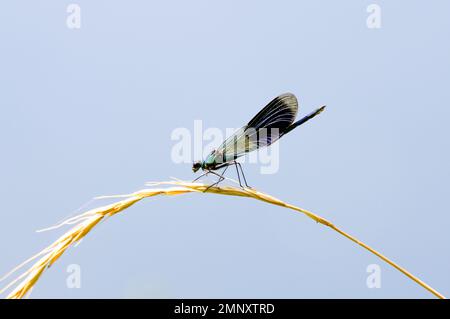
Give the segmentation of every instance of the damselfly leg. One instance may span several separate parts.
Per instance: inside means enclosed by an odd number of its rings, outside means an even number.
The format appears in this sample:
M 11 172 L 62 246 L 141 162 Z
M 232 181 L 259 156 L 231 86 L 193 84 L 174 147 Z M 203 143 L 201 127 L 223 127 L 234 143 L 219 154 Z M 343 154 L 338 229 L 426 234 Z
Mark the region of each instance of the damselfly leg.
M 244 187 L 241 180 L 241 173 L 246 188 L 251 188 L 248 184 L 241 165 L 238 161 L 234 161 L 230 163 L 226 163 L 219 166 L 216 168 L 224 168 L 224 169 L 221 174 L 215 172 L 211 170 L 207 170 L 202 174 L 192 181 L 192 184 L 201 178 L 210 174 L 216 175 L 216 176 L 220 178 L 215 182 L 207 187 L 205 190 L 206 191 L 210 188 L 219 185 L 224 179 L 225 181 L 225 177 L 224 175 L 227 170 L 229 166 L 233 165 L 235 166 L 239 184 L 241 188 L 245 188 Z
M 206 171 L 206 172 L 202 174 L 193 180 L 192 183 L 196 182 L 198 180 L 204 176 L 205 176 L 211 171 Z
M 216 173 L 212 171 L 209 172 L 219 177 L 218 181 L 208 186 L 204 191 L 205 192 L 212 187 L 216 186 L 220 183 L 225 179 L 224 175 L 227 169 L 228 169 L 228 164 L 224 169 L 221 174 Z
M 198 180 L 203 177 L 209 175 L 207 174 L 211 173 L 217 176 L 222 177 L 222 181 L 224 179 L 226 179 L 222 176 L 226 169 L 230 164 L 229 163 L 225 163 L 216 167 L 216 169 L 219 169 L 225 167 L 225 170 L 220 174 L 216 173 L 211 170 L 205 170 L 205 172 L 193 180 L 192 183 L 196 182 Z
M 239 166 L 242 176 L 244 180 L 245 185 L 247 188 L 251 188 L 247 183 L 242 167 L 240 163 L 235 161 L 234 160 L 234 164 L 236 168 L 239 180 L 239 183 L 242 188 L 243 188 L 242 184 L 241 183 L 240 176 L 239 178 L 238 166 Z

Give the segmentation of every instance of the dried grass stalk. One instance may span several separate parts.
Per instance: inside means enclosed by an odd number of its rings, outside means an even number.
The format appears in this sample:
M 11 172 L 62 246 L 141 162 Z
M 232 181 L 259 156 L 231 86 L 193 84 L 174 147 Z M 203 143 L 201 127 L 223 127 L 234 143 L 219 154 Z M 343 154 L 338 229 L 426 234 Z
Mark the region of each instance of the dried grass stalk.
M 291 209 L 304 214 L 318 223 L 322 224 L 334 230 L 367 250 L 398 270 L 424 288 L 441 299 L 445 299 L 445 297 L 427 284 L 377 251 L 337 227 L 329 221 L 311 212 L 293 205 L 284 202 L 274 197 L 250 188 L 245 189 L 228 186 L 208 188 L 208 185 L 201 183 L 193 183 L 181 181 L 149 183 L 152 188 L 144 189 L 128 195 L 106 196 L 101 198 L 113 198 L 122 197 L 124 199 L 112 204 L 96 208 L 74 217 L 68 219 L 60 224 L 50 228 L 56 228 L 65 225 L 76 224 L 71 229 L 64 234 L 52 244 L 39 253 L 15 268 L 3 277 L 0 281 L 3 280 L 37 258 L 41 257 L 37 262 L 2 289 L 0 293 L 13 289 L 6 298 L 21 298 L 31 291 L 31 290 L 45 270 L 49 267 L 72 245 L 77 243 L 85 236 L 101 221 L 106 217 L 112 216 L 118 213 L 145 198 L 160 195 L 178 195 L 193 192 L 205 192 L 223 195 L 247 197 L 252 198 L 275 205 Z M 165 184 L 166 188 L 154 188 Z

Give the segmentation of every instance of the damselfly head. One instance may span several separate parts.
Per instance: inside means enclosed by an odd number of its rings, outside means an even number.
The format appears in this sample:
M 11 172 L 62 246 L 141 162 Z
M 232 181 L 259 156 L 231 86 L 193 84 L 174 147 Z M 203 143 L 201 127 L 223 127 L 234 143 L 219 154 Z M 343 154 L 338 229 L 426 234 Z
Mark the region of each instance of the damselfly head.
M 194 173 L 198 171 L 201 168 L 202 164 L 200 161 L 196 161 L 198 162 L 194 162 L 192 168 L 192 169 Z

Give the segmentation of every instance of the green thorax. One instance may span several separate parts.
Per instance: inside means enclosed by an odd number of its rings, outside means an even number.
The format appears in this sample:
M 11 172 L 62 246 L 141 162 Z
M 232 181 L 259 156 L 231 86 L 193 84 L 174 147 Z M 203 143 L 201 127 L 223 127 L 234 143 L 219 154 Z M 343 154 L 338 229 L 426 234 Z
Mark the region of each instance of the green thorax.
M 212 153 L 208 155 L 206 159 L 204 160 L 202 164 L 202 168 L 207 168 L 212 167 L 216 165 L 216 156 L 214 152 L 212 152 Z

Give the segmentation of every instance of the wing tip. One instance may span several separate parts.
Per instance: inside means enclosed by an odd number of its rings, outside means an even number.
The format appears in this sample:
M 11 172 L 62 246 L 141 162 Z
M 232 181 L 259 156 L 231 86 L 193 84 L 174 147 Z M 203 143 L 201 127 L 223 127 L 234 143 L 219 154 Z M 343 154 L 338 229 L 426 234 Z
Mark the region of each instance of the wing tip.
M 294 106 L 292 107 L 298 108 L 298 100 L 294 93 L 287 92 L 277 96 L 276 100 L 277 99 L 278 99 L 289 105 Z
M 290 92 L 286 92 L 277 96 L 279 97 L 277 98 L 292 98 L 297 99 L 295 94 L 294 94 Z

